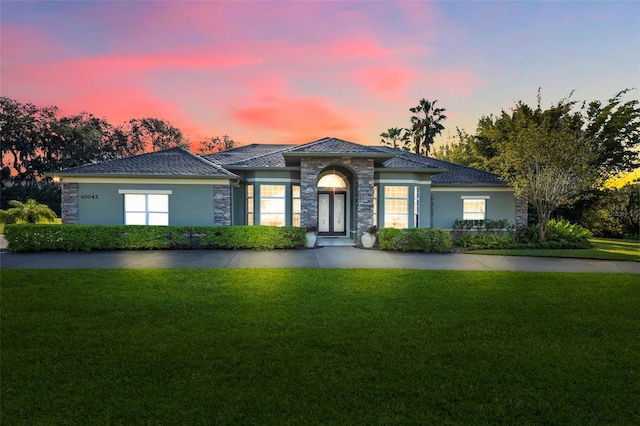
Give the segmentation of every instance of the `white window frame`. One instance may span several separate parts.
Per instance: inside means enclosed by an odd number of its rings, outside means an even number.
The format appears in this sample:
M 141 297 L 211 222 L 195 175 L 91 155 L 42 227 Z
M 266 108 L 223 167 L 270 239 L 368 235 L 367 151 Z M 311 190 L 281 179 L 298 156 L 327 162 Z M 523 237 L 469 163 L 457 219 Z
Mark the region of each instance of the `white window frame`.
M 373 226 L 377 226 L 378 212 L 378 185 L 374 185 L 373 190 L 373 208 L 372 221 Z
M 420 225 L 420 220 L 419 222 L 420 216 L 420 187 L 416 185 L 415 187 L 414 185 L 414 195 L 413 193 L 414 199 L 414 225 L 416 228 L 421 226 Z
M 260 185 L 260 225 L 281 226 L 286 225 L 286 185 Z M 280 208 L 278 211 L 271 211 L 265 212 L 263 201 L 268 201 L 270 200 L 277 201 Z M 282 188 L 282 196 L 264 195 L 262 191 L 270 187 L 278 187 Z M 279 218 L 278 225 L 273 224 L 273 221 L 267 221 L 267 217 L 275 218 Z
M 246 217 L 248 226 L 253 226 L 255 222 L 254 223 L 255 213 L 255 206 L 254 202 L 255 198 L 255 185 L 249 184 L 247 187 L 246 215 Z
M 394 227 L 400 229 L 408 228 L 409 224 L 409 186 L 407 185 L 384 186 L 384 202 L 385 206 L 384 217 L 384 227 Z M 404 212 L 398 212 L 390 213 L 388 208 L 392 203 L 394 201 L 404 201 L 406 208 Z M 397 188 L 403 188 L 406 192 L 406 197 L 390 196 L 388 190 L 396 189 Z
M 463 202 L 462 211 L 463 215 L 462 216 L 464 221 L 482 222 L 486 220 L 487 200 L 491 198 L 488 196 L 462 196 L 461 198 Z M 479 208 L 477 207 L 482 206 Z
M 117 193 L 124 195 L 124 222 L 126 225 L 130 225 L 129 214 L 133 215 L 135 214 L 139 215 L 144 213 L 144 223 L 136 223 L 136 225 L 149 225 L 151 216 L 157 218 L 159 215 L 165 219 L 160 223 L 154 223 L 155 226 L 169 226 L 169 198 L 168 196 L 172 194 L 172 190 L 147 190 L 125 189 L 119 189 Z M 144 196 L 144 209 L 138 210 L 128 210 L 127 203 L 127 195 L 139 195 Z M 160 195 L 166 195 L 166 209 L 158 210 L 150 210 L 149 196 L 157 196 Z
M 301 189 L 300 185 L 292 185 L 292 226 L 301 226 Z

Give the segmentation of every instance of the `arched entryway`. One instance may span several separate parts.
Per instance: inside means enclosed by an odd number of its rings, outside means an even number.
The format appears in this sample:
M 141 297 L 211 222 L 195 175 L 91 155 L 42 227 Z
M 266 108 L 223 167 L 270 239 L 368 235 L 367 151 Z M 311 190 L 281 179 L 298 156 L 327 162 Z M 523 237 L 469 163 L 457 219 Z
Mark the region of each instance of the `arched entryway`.
M 317 185 L 318 209 L 318 235 L 323 236 L 347 236 L 349 231 L 350 199 L 350 184 L 348 176 L 345 172 L 333 168 L 320 173 Z

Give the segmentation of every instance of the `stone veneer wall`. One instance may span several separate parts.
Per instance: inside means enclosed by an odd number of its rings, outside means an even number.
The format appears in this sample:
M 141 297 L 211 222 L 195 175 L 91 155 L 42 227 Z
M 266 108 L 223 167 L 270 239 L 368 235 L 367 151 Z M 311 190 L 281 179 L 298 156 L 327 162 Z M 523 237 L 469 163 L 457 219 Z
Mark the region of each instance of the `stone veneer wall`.
M 516 197 L 516 215 L 515 222 L 516 230 L 519 231 L 525 229 L 528 225 L 528 203 L 526 199 L 522 197 Z
M 329 166 L 338 165 L 343 165 L 354 172 L 356 180 L 353 190 L 357 191 L 355 197 L 356 203 L 355 207 L 356 227 L 356 243 L 360 245 L 360 237 L 372 223 L 373 215 L 374 159 L 349 158 L 302 158 L 300 171 L 301 179 L 301 226 L 317 225 L 318 212 L 317 199 L 317 187 L 318 175 Z
M 435 201 L 433 193 L 431 193 L 430 198 L 430 222 L 429 227 L 433 227 L 434 225 L 434 215 Z
M 61 214 L 63 223 L 75 224 L 78 223 L 79 197 L 79 183 L 63 183 L 61 186 Z
M 232 225 L 231 207 L 232 203 L 231 194 L 231 185 L 213 185 L 214 205 L 214 225 L 223 225 L 228 226 Z

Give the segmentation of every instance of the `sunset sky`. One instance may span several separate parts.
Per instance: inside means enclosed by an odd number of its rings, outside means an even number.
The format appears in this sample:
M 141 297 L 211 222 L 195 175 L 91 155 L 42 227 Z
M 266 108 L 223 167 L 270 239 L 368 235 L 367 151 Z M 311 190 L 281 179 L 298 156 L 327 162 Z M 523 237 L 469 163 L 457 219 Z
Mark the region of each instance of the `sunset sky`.
M 411 107 L 424 97 L 447 109 L 445 137 L 459 127 L 473 133 L 479 118 L 511 107 L 519 98 L 535 106 L 538 87 L 542 87 L 543 105 L 548 106 L 575 90 L 574 100 L 606 100 L 624 88 L 640 87 L 640 2 L 359 2 L 325 1 L 321 2 L 113 1 L 1 1 L 1 95 L 42 106 L 55 104 L 67 115 L 85 110 L 118 125 L 131 118 L 154 117 L 169 120 L 195 143 L 206 137 L 227 134 L 240 143 L 303 143 L 329 135 L 365 144 L 379 144 L 379 134 L 390 127 L 408 127 Z

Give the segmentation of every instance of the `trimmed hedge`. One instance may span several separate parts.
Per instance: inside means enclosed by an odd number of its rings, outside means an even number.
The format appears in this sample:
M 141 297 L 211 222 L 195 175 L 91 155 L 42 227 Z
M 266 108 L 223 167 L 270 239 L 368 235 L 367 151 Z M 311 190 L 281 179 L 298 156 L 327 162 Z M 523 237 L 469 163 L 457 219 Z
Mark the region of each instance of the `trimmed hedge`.
M 36 224 L 16 224 L 6 226 L 4 231 L 9 250 L 16 252 L 33 252 L 57 250 L 67 251 L 167 249 L 246 249 L 261 250 L 298 248 L 305 246 L 306 230 L 300 227 L 244 226 L 143 226 L 121 225 L 58 225 Z
M 414 251 L 443 253 L 448 251 L 451 247 L 452 243 L 450 233 L 445 230 L 434 228 L 409 228 L 405 229 L 387 228 L 380 229 L 379 244 L 379 248 L 383 250 L 402 251 Z

